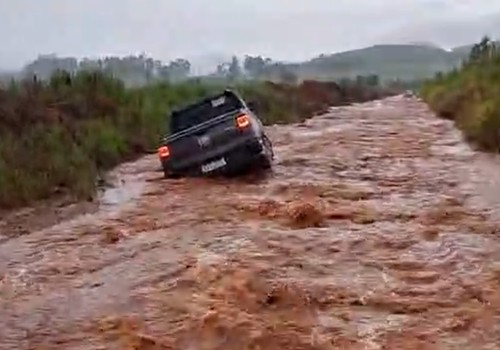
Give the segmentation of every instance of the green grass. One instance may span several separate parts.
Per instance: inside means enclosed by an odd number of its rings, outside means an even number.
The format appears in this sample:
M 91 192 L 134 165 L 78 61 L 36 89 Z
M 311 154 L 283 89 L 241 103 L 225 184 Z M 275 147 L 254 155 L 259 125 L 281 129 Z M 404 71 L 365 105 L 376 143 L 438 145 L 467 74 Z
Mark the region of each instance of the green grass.
M 421 89 L 421 94 L 423 98 L 436 113 L 441 117 L 454 120 L 456 124 L 462 131 L 467 140 L 482 150 L 492 152 L 500 152 L 500 51 L 497 44 L 485 40 L 474 48 L 470 58 L 461 68 L 445 74 L 439 74 L 433 79 L 426 82 Z
M 167 130 L 169 112 L 175 107 L 194 101 L 215 91 L 219 91 L 225 86 L 204 84 L 196 81 L 173 85 L 164 83 L 133 89 L 126 88 L 122 82 L 99 73 L 81 72 L 74 76 L 63 73 L 55 74 L 50 81 L 45 83 L 33 81 L 13 84 L 5 90 L 0 89 L 0 208 L 8 209 L 26 205 L 34 201 L 51 197 L 56 194 L 69 194 L 78 199 L 91 199 L 96 189 L 96 179 L 99 173 L 113 167 L 127 159 L 155 150 L 161 137 Z M 333 104 L 345 103 L 326 85 L 322 87 L 328 100 L 320 100 L 306 94 L 304 88 L 259 82 L 237 84 L 236 89 L 247 99 L 256 102 L 260 115 L 266 124 L 296 122 Z

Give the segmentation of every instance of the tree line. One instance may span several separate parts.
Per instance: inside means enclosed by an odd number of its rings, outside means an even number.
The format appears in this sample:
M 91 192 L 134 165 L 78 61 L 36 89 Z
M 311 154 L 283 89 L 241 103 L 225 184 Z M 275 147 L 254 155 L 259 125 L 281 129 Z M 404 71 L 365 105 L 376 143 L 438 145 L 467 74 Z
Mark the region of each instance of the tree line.
M 181 81 L 186 79 L 190 75 L 191 67 L 191 63 L 187 60 L 180 58 L 172 61 L 166 64 L 159 60 L 156 60 L 143 54 L 123 57 L 113 56 L 109 57 L 94 59 L 85 58 L 81 60 L 71 57 L 59 57 L 55 55 L 41 55 L 36 59 L 28 64 L 22 69 L 21 75 L 24 79 L 34 77 L 41 80 L 49 80 L 57 71 L 63 71 L 72 74 L 82 71 L 99 71 L 120 79 L 128 85 L 143 85 L 157 81 Z
M 58 71 L 64 71 L 71 74 L 81 71 L 101 71 L 121 80 L 130 85 L 143 85 L 157 81 L 164 81 L 177 82 L 186 80 L 192 76 L 192 65 L 189 60 L 181 58 L 165 63 L 147 56 L 145 54 L 122 57 L 113 56 L 95 59 L 86 58 L 79 60 L 73 57 L 62 57 L 52 54 L 50 55 L 41 55 L 31 62 L 23 67 L 21 74 L 23 78 L 35 77 L 41 80 L 47 80 Z M 242 60 L 235 56 L 227 62 L 220 63 L 208 77 L 222 78 L 232 81 L 247 79 L 259 79 L 263 80 L 274 76 L 276 80 L 293 82 L 297 80 L 295 74 L 282 63 L 273 61 L 269 58 L 248 55 Z
M 94 59 L 86 58 L 80 60 L 73 57 L 59 57 L 55 55 L 41 55 L 35 60 L 24 66 L 20 75 L 23 79 L 47 80 L 57 72 L 65 72 L 72 75 L 82 71 L 97 71 L 105 73 L 124 82 L 128 86 L 144 86 L 152 83 L 161 82 L 177 83 L 193 79 L 200 79 L 204 81 L 214 81 L 218 83 L 234 83 L 247 80 L 272 81 L 279 83 L 296 84 L 303 80 L 300 73 L 299 64 L 292 64 L 275 61 L 268 57 L 247 55 L 241 59 L 235 56 L 226 62 L 222 62 L 216 66 L 212 72 L 202 77 L 194 77 L 192 70 L 192 63 L 187 59 L 179 58 L 166 63 L 141 54 L 122 57 L 112 56 Z M 343 85 L 355 82 L 356 84 L 369 86 L 408 85 L 406 81 L 385 81 L 375 74 L 334 78 L 337 83 Z

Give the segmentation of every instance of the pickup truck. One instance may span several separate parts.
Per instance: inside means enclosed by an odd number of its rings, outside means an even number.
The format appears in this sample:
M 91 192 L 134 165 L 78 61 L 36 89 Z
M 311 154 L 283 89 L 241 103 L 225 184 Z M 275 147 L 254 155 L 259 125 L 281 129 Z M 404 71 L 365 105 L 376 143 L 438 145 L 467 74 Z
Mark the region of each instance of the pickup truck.
M 263 125 L 261 121 L 247 104 L 235 91 L 227 89 L 221 93 L 216 94 L 172 112 L 170 118 L 170 134 L 163 138 L 158 150 L 158 155 L 166 178 L 185 176 L 193 176 L 238 173 L 246 170 L 271 168 L 274 154 L 271 142 L 264 132 Z

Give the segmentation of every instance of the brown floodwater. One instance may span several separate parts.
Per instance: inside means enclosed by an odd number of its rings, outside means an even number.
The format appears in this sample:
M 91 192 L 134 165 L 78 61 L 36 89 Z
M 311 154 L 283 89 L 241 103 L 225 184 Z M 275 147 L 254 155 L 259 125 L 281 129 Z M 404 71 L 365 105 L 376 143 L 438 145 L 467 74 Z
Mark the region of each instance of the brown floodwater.
M 278 157 L 272 173 L 236 179 L 163 179 L 154 155 L 119 167 L 113 173 L 117 186 L 102 193 L 99 210 L 41 230 L 11 234 L 8 225 L 1 228 L 0 243 L 0 349 L 106 349 L 259 350 L 366 349 L 500 349 L 500 159 L 470 150 L 450 121 L 438 119 L 417 99 L 398 96 L 379 101 L 338 108 L 298 125 L 268 127 Z

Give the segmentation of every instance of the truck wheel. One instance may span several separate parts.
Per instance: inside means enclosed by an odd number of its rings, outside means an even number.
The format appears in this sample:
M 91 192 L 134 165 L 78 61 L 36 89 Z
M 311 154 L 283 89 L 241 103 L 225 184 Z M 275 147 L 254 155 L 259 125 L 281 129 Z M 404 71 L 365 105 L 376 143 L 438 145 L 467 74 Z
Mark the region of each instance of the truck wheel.
M 272 161 L 274 158 L 274 154 L 271 142 L 267 136 L 265 135 L 264 134 L 262 139 L 263 141 L 264 155 L 263 153 L 262 167 L 265 169 L 270 169 L 272 166 Z
M 180 177 L 178 174 L 175 174 L 165 170 L 163 171 L 164 175 L 164 178 L 167 179 L 176 179 Z
M 272 166 L 271 161 L 267 158 L 263 158 L 263 159 L 261 164 L 263 169 L 270 169 Z
M 273 160 L 274 158 L 274 152 L 272 144 L 269 138 L 264 134 L 262 137 L 263 142 L 266 155 L 270 160 Z

